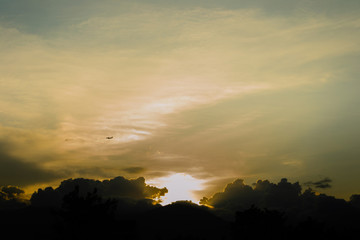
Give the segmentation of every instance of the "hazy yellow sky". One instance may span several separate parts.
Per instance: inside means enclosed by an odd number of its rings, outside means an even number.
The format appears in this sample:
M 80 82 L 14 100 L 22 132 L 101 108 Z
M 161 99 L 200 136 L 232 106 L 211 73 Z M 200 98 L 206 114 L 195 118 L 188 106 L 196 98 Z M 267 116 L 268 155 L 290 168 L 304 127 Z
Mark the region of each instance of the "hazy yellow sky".
M 333 179 L 333 187 L 323 192 L 346 198 L 353 193 L 360 193 L 360 94 L 359 66 L 360 36 L 360 2 L 356 0 L 338 1 L 333 0 L 293 1 L 286 0 L 234 1 L 154 1 L 36 0 L 0 0 L 0 185 L 16 185 L 30 189 L 34 186 L 56 184 L 69 177 L 110 178 L 119 175 L 132 178 L 143 176 L 150 182 L 166 185 L 163 179 L 174 179 L 182 174 L 187 179 L 199 179 L 193 199 L 210 195 L 235 178 L 244 178 L 247 183 L 266 178 L 275 181 L 283 177 L 302 183 L 327 177 Z

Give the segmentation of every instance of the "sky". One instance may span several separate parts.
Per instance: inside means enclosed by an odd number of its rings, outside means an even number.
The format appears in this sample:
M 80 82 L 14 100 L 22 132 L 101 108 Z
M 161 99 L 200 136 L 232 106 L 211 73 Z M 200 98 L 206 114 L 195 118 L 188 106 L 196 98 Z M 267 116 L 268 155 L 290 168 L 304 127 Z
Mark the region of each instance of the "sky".
M 360 69 L 360 2 L 356 0 L 306 0 L 302 1 L 280 0 L 169 1 L 159 0 L 105 1 L 85 0 L 0 0 L 0 185 L 20 186 L 30 191 L 46 185 L 58 185 L 63 179 L 81 177 L 105 179 L 121 176 L 130 178 L 145 177 L 147 182 L 163 187 L 189 186 L 184 190 L 168 191 L 177 199 L 189 199 L 197 201 L 204 196 L 210 196 L 238 177 L 250 184 L 258 179 L 279 180 L 284 177 L 302 183 L 330 178 L 332 187 L 318 190 L 344 199 L 360 191 L 360 107 Z

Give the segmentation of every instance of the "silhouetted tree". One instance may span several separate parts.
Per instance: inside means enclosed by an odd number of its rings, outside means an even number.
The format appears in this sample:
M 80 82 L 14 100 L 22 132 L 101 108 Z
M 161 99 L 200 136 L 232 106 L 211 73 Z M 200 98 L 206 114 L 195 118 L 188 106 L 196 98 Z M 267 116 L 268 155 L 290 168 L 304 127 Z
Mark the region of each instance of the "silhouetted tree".
M 134 222 L 124 221 L 120 221 L 116 219 L 115 213 L 117 205 L 117 201 L 114 199 L 103 200 L 97 193 L 96 187 L 92 192 L 88 192 L 86 196 L 84 197 L 79 194 L 80 193 L 79 186 L 75 186 L 75 189 L 71 192 L 64 196 L 62 205 L 63 209 L 60 215 L 61 215 L 63 219 L 62 224 L 58 228 L 58 232 L 62 239 L 104 239 L 116 236 L 122 239 L 135 239 L 135 226 Z
M 360 194 L 353 194 L 350 198 L 350 204 L 355 207 L 360 209 Z
M 286 239 L 287 232 L 287 228 L 284 224 L 285 222 L 284 213 L 274 210 L 262 209 L 258 208 L 253 205 L 248 209 L 241 212 L 236 212 L 236 217 L 234 225 L 233 232 L 234 239 L 282 239 Z

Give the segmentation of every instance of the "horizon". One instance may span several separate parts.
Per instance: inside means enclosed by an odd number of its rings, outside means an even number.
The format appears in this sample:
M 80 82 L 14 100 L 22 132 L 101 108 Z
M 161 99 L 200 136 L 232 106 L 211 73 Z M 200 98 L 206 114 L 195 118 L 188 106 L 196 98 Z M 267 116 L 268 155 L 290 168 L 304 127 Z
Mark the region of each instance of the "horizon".
M 124 239 L 206 239 L 210 240 L 227 239 L 261 239 L 265 237 L 273 239 L 303 239 L 310 236 L 315 239 L 328 239 L 328 235 L 350 239 L 359 233 L 360 194 L 352 195 L 351 200 L 347 201 L 322 194 L 318 194 L 309 188 L 302 192 L 298 182 L 292 183 L 283 177 L 279 183 L 273 183 L 267 180 L 258 180 L 256 184 L 246 185 L 242 179 L 238 179 L 228 184 L 224 190 L 214 194 L 211 198 L 203 197 L 198 204 L 191 201 L 177 200 L 168 204 L 159 204 L 159 197 L 166 197 L 167 189 L 147 185 L 144 178 L 128 179 L 119 176 L 112 179 L 100 181 L 88 179 L 70 179 L 63 181 L 57 189 L 50 188 L 40 189 L 32 195 L 30 201 L 26 202 L 23 197 L 24 191 L 16 187 L 1 187 L 0 192 L 0 210 L 2 214 L 1 223 L 2 229 L 12 232 L 16 229 L 22 229 L 15 237 L 43 239 L 55 238 L 66 239 L 79 239 L 86 238 L 97 239 L 113 237 L 117 235 Z M 326 178 L 318 182 L 307 183 L 323 189 L 331 180 Z M 176 175 L 173 179 L 177 187 L 183 188 L 176 180 L 183 176 Z
M 145 198 L 154 201 L 154 203 L 166 206 L 178 202 L 190 202 L 197 205 L 202 205 L 210 208 L 214 208 L 211 204 L 209 205 L 203 202 L 203 199 L 210 199 L 215 197 L 220 194 L 224 194 L 229 186 L 235 184 L 239 181 L 246 186 L 250 187 L 255 191 L 259 182 L 267 182 L 271 184 L 279 184 L 283 181 L 288 181 L 288 178 L 282 178 L 277 181 L 269 181 L 268 179 L 258 178 L 255 182 L 249 183 L 247 179 L 237 178 L 230 181 L 225 184 L 217 190 L 205 196 L 197 197 L 196 191 L 201 191 L 204 183 L 197 179 L 195 179 L 188 175 L 183 173 L 176 173 L 166 177 L 162 177 L 149 182 L 144 178 L 140 176 L 133 178 L 124 178 L 123 176 L 119 176 L 112 178 L 96 179 L 79 177 L 79 178 L 62 179 L 60 184 L 45 185 L 36 187 L 32 186 L 30 191 L 26 188 L 22 189 L 17 186 L 8 185 L 3 187 L 14 187 L 25 192 L 19 193 L 15 199 L 22 201 L 29 201 L 33 195 L 37 195 L 39 192 L 44 191 L 48 188 L 58 191 L 65 182 L 74 182 L 74 186 L 78 186 L 83 193 L 91 193 L 94 189 L 98 190 L 97 187 L 81 186 L 81 181 L 86 181 L 102 183 L 112 181 L 118 178 L 122 178 L 126 181 L 137 181 L 140 179 L 144 179 L 144 187 L 147 187 L 167 190 L 160 196 L 149 196 Z M 316 182 L 310 182 L 300 183 L 297 181 L 287 183 L 294 184 L 298 184 L 300 188 L 299 196 L 310 190 L 316 196 L 323 195 L 328 197 L 351 202 L 351 197 L 358 195 L 358 193 L 354 193 L 348 198 L 343 199 L 336 196 L 326 194 L 324 189 L 331 188 L 332 180 L 327 177 Z M 121 193 L 118 197 L 115 193 L 114 199 L 121 198 Z M 80 185 L 75 183 L 76 181 L 80 181 Z M 0 190 L 0 193 L 7 194 L 7 193 Z M 68 189 L 69 192 L 72 189 Z M 142 192 L 145 194 L 146 191 Z

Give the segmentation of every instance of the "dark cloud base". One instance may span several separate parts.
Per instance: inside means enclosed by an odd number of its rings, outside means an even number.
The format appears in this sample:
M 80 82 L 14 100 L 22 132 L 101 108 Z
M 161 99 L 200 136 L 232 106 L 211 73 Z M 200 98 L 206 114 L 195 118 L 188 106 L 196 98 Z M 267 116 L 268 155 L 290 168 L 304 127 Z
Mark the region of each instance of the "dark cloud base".
M 27 186 L 39 183 L 49 182 L 60 178 L 60 175 L 54 171 L 45 170 L 39 166 L 35 163 L 26 162 L 16 157 L 11 156 L 8 152 L 6 148 L 9 145 L 0 141 L 0 186 L 8 185 Z
M 32 196 L 30 202 L 24 202 L 22 197 L 24 193 L 22 189 L 12 186 L 2 187 L 0 193 L 0 212 L 1 216 L 0 225 L 1 230 L 16 233 L 17 238 L 48 239 L 105 239 L 109 238 L 126 239 L 227 239 L 330 239 L 357 239 L 360 232 L 360 195 L 352 195 L 349 201 L 321 194 L 317 194 L 310 187 L 303 192 L 299 183 L 291 183 L 284 179 L 277 183 L 272 183 L 267 180 L 258 180 L 253 186 L 247 185 L 240 178 L 228 184 L 224 191 L 215 194 L 209 198 L 204 197 L 201 201 L 201 205 L 197 205 L 189 201 L 180 201 L 164 206 L 158 205 L 157 198 L 167 193 L 167 188 L 162 189 L 147 185 L 144 178 L 128 179 L 121 177 L 117 177 L 113 179 L 101 181 L 81 178 L 64 180 L 56 190 L 50 187 L 36 191 Z M 330 179 L 326 179 L 318 184 L 328 183 Z
M 62 182 L 58 188 L 54 189 L 51 186 L 44 189 L 40 189 L 32 195 L 30 200 L 32 205 L 42 207 L 46 206 L 49 207 L 60 207 L 65 196 L 78 188 L 78 193 L 80 197 L 86 197 L 90 193 L 96 193 L 99 197 L 107 199 L 117 199 L 123 201 L 126 199 L 126 201 L 131 201 L 149 200 L 150 203 L 155 203 L 153 199 L 158 199 L 169 191 L 165 188 L 162 189 L 147 185 L 144 178 L 140 177 L 136 179 L 127 179 L 121 176 L 112 179 L 101 181 L 97 180 L 80 178 L 74 179 L 69 179 Z

